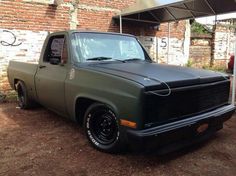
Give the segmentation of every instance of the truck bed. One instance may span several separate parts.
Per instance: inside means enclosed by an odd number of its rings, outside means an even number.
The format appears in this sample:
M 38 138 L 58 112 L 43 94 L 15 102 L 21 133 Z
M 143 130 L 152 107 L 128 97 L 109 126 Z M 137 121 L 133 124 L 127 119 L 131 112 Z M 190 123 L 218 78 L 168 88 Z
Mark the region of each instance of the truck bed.
M 34 78 L 37 71 L 38 66 L 37 63 L 28 63 L 15 61 L 11 61 L 9 62 L 8 71 L 8 76 L 9 82 L 12 88 L 15 89 L 15 85 L 17 82 L 17 80 L 21 80 L 25 83 L 28 93 L 31 97 L 36 98 L 35 85 Z

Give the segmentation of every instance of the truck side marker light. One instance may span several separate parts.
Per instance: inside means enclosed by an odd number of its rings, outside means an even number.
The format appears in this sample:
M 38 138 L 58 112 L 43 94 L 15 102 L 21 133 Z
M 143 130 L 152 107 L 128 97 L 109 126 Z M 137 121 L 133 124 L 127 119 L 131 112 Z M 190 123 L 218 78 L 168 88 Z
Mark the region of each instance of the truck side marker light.
M 134 122 L 133 122 L 126 120 L 121 119 L 120 121 L 120 125 L 132 128 L 137 128 L 137 124 Z

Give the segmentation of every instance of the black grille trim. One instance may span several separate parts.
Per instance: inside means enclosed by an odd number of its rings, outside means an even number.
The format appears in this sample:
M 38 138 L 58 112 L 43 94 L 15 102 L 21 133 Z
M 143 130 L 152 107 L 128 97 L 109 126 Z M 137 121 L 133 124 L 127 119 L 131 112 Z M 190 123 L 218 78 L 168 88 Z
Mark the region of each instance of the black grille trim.
M 224 105 L 228 104 L 229 95 L 230 87 L 230 80 L 224 80 L 224 81 L 206 84 L 197 85 L 185 87 L 175 88 L 171 89 L 171 95 L 167 97 L 161 97 L 153 94 L 152 92 L 160 94 L 162 93 L 165 94 L 169 90 L 157 90 L 145 92 L 144 100 L 145 104 L 144 111 L 145 113 L 144 118 L 144 122 L 148 127 L 152 124 L 162 124 L 179 120 L 190 117 L 191 116 L 196 115 L 213 110 Z

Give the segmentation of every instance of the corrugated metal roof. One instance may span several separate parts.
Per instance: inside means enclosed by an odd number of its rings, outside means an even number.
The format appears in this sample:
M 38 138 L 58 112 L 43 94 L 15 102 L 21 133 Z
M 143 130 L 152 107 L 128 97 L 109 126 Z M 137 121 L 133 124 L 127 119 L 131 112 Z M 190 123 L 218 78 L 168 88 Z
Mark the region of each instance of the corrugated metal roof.
M 228 13 L 236 11 L 236 0 L 137 0 L 136 4 L 129 7 L 121 12 L 122 19 L 125 21 L 131 21 L 143 23 L 156 24 L 165 22 L 176 21 L 180 20 L 187 19 L 202 17 L 216 15 Z M 113 18 L 117 18 L 120 16 L 118 15 Z

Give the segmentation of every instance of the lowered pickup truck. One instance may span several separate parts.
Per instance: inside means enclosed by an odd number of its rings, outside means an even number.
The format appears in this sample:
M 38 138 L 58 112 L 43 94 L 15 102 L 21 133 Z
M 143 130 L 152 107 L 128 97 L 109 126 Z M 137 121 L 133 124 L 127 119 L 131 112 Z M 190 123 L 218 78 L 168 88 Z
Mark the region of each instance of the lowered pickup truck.
M 89 141 L 96 148 L 105 152 L 118 152 L 128 146 L 145 149 L 157 149 L 161 151 L 171 151 L 204 140 L 223 127 L 223 123 L 230 118 L 236 109 L 228 103 L 230 87 L 230 81 L 227 76 L 216 72 L 173 66 L 156 64 L 152 61 L 143 47 L 134 36 L 122 34 L 81 31 L 66 31 L 50 34 L 45 41 L 38 64 L 33 64 L 11 61 L 8 68 L 8 76 L 10 84 L 18 93 L 19 106 L 23 109 L 28 109 L 36 102 L 57 113 L 80 123 L 84 126 Z

